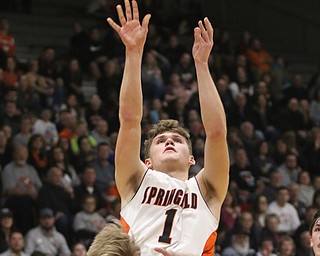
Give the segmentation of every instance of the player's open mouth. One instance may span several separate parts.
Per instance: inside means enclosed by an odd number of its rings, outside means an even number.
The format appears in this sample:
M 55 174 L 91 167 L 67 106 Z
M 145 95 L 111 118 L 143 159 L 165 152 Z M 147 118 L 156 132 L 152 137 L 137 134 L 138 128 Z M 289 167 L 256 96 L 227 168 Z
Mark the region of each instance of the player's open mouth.
M 172 151 L 176 152 L 176 150 L 172 147 L 169 146 L 168 148 L 167 146 L 163 152 L 164 153 L 168 151 Z

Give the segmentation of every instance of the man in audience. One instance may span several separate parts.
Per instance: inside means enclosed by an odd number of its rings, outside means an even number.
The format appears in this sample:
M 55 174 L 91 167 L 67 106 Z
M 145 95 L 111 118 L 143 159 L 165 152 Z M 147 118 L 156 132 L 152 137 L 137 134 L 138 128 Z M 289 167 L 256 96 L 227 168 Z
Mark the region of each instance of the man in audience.
M 8 243 L 9 245 L 9 249 L 1 254 L 0 255 L 1 256 L 30 256 L 24 252 L 23 249 L 25 244 L 23 235 L 21 232 L 17 231 L 14 231 L 10 234 Z
M 39 225 L 28 232 L 26 236 L 26 246 L 25 251 L 30 255 L 36 252 L 42 253 L 46 255 L 66 256 L 70 256 L 71 253 L 67 243 L 65 237 L 55 229 L 54 222 L 55 224 L 55 219 L 53 211 L 49 208 L 45 208 L 40 211 L 39 218 Z

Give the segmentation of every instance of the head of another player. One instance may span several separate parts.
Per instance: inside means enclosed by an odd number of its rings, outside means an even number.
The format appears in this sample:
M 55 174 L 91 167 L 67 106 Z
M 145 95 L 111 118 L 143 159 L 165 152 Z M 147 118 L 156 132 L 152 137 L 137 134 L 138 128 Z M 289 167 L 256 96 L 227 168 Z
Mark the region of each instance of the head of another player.
M 310 243 L 313 249 L 315 256 L 320 256 L 320 210 L 318 210 L 314 215 L 313 219 L 311 223 L 309 231 L 310 233 Z
M 140 251 L 139 247 L 135 243 L 135 242 L 131 240 L 127 233 L 123 229 L 119 221 L 115 221 L 115 222 L 107 224 L 96 236 L 93 242 L 88 251 L 87 256 L 140 256 Z
M 155 169 L 161 171 L 165 171 L 166 168 L 188 170 L 190 166 L 195 164 L 194 158 L 192 154 L 192 147 L 190 138 L 190 134 L 180 125 L 178 121 L 169 119 L 170 120 L 162 120 L 157 124 L 149 131 L 148 136 L 144 144 L 144 150 L 145 162 L 148 168 Z

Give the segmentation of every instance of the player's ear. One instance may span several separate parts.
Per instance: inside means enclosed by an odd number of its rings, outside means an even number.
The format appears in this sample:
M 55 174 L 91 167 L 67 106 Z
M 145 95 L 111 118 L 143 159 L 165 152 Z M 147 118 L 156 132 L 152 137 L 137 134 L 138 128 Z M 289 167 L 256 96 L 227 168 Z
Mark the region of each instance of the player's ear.
M 313 247 L 312 236 L 310 236 L 310 246 Z
M 190 155 L 189 160 L 189 162 L 191 166 L 196 164 L 196 162 L 193 155 Z
M 150 158 L 146 158 L 148 159 L 145 159 L 145 164 L 148 168 L 152 169 L 153 167 L 152 163 Z

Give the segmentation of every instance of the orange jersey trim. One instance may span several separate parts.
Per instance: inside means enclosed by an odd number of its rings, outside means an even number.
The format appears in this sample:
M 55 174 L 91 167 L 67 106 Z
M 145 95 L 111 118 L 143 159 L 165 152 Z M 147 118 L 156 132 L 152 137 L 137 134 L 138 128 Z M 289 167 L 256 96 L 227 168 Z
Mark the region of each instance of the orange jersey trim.
M 216 241 L 217 235 L 217 231 L 214 231 L 209 237 L 207 240 L 205 245 L 204 248 L 202 255 L 205 256 L 212 256 L 214 252 L 215 246 L 214 246 Z
M 120 217 L 120 221 L 122 225 L 122 226 L 126 232 L 127 233 L 129 233 L 130 227 L 129 225 L 121 215 Z

